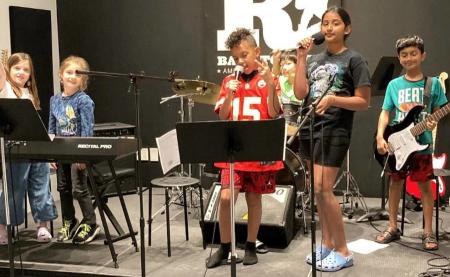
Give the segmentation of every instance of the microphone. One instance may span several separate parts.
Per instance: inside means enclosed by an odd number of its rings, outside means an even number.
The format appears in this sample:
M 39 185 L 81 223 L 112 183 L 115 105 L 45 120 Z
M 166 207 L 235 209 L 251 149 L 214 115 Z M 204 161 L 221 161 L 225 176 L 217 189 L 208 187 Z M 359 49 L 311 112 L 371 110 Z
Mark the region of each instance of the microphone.
M 325 37 L 323 33 L 319 32 L 316 33 L 311 36 L 311 37 L 315 45 L 319 45 L 323 43 L 325 39 Z M 282 51 L 288 52 L 297 50 L 298 48 L 302 48 L 304 47 L 300 45 L 296 45 L 298 46 L 294 48 L 282 49 Z
M 90 71 L 80 70 L 75 70 L 76 75 L 77 74 L 84 75 L 89 75 L 90 73 Z
M 233 71 L 234 72 L 235 80 L 239 80 L 240 77 L 244 70 L 244 67 L 240 65 L 236 65 Z M 232 90 L 232 93 L 235 94 L 236 90 Z
M 313 42 L 315 45 L 319 45 L 323 43 L 325 39 L 325 37 L 323 33 L 320 32 L 313 34 L 311 37 L 313 41 Z M 299 48 L 302 48 L 302 46 L 299 46 Z
M 240 65 L 236 65 L 233 71 L 234 72 L 235 80 L 238 80 L 239 79 L 241 74 L 243 73 L 244 69 L 244 67 Z

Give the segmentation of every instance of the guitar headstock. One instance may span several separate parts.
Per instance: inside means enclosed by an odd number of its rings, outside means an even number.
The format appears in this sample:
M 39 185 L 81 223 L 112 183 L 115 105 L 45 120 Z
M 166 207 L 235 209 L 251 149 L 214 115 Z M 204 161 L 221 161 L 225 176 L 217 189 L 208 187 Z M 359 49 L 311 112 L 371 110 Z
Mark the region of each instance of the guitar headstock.
M 442 88 L 445 93 L 446 91 L 445 82 L 448 78 L 448 74 L 445 72 L 441 72 L 438 78 Z
M 1 63 L 5 68 L 7 67 L 8 53 L 8 49 L 2 49 L 1 52 Z

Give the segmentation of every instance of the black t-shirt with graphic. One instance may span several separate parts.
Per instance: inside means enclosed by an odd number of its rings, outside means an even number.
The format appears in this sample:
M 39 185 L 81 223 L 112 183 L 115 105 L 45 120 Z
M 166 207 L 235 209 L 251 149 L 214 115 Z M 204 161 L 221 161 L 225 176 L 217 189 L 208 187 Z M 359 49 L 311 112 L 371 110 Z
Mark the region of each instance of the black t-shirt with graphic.
M 309 81 L 310 90 L 305 102 L 306 108 L 324 93 L 347 97 L 354 96 L 355 88 L 363 86 L 370 86 L 370 75 L 367 63 L 361 55 L 352 49 L 347 49 L 339 54 L 332 54 L 326 51 L 309 57 L 307 63 L 307 77 Z M 332 106 L 328 108 L 323 116 L 315 114 L 314 137 L 319 138 L 322 134 L 322 125 L 323 127 L 323 136 L 346 136 L 350 137 L 352 129 L 354 111 L 349 110 Z M 309 120 L 302 128 L 300 134 L 302 139 L 309 139 Z M 308 110 L 303 108 L 304 115 Z

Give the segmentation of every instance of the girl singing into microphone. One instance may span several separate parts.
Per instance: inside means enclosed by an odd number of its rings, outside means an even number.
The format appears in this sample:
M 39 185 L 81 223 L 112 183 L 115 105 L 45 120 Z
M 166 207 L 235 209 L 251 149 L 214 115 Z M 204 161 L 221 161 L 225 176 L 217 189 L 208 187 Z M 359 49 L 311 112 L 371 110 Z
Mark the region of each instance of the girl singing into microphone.
M 324 271 L 336 271 L 353 265 L 353 257 L 346 244 L 344 229 L 340 206 L 333 192 L 333 187 L 340 167 L 349 148 L 352 129 L 354 111 L 366 110 L 369 104 L 370 96 L 370 76 L 367 64 L 363 57 L 355 51 L 347 48 L 345 41 L 352 31 L 350 15 L 344 9 L 337 7 L 331 7 L 324 12 L 321 21 L 321 32 L 325 35 L 326 50 L 321 53 L 306 58 L 313 46 L 312 38 L 306 38 L 299 42 L 300 47 L 297 51 L 297 68 L 294 86 L 295 94 L 298 99 L 304 99 L 307 105 L 314 103 L 324 94 L 324 96 L 316 106 L 313 130 L 313 149 L 310 149 L 310 135 L 309 124 L 305 124 L 300 133 L 300 155 L 308 161 L 308 167 L 312 167 L 314 171 L 314 187 L 323 238 L 316 251 L 317 269 Z M 312 254 L 306 257 L 307 263 L 312 263 Z M 311 166 L 311 157 L 314 157 L 314 164 Z

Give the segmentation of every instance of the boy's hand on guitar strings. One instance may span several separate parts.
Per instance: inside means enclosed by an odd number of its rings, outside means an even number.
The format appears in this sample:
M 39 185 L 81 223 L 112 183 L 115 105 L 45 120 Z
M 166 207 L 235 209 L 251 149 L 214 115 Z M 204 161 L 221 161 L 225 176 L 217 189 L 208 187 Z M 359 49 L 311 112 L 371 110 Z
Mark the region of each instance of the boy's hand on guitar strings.
M 426 124 L 427 130 L 431 131 L 435 129 L 437 125 L 437 121 L 436 121 L 429 117 L 429 118 L 426 119 Z

